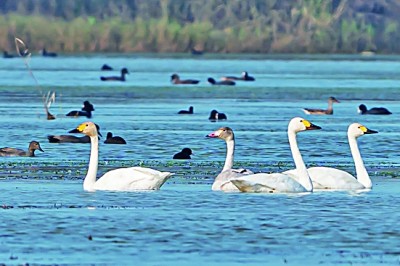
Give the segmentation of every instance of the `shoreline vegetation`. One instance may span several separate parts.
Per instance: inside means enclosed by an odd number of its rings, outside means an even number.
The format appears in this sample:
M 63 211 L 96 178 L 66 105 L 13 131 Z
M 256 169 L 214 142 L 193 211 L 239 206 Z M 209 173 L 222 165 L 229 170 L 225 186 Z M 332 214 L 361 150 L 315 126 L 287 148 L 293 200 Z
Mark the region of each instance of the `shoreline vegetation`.
M 400 18 L 397 14 L 400 9 L 400 3 L 388 0 L 301 0 L 297 1 L 275 0 L 262 1 L 258 0 L 235 1 L 212 0 L 208 1 L 194 0 L 181 1 L 163 0 L 136 1 L 128 0 L 113 1 L 107 0 L 56 1 L 52 0 L 2 0 L 0 7 L 0 30 L 3 34 L 0 38 L 0 48 L 7 51 L 15 51 L 14 37 L 18 37 L 24 40 L 30 50 L 45 49 L 62 53 L 179 53 L 188 52 L 192 49 L 212 53 L 336 53 L 340 54 L 369 53 L 391 54 L 400 52 L 400 48 L 397 44 L 400 39 Z

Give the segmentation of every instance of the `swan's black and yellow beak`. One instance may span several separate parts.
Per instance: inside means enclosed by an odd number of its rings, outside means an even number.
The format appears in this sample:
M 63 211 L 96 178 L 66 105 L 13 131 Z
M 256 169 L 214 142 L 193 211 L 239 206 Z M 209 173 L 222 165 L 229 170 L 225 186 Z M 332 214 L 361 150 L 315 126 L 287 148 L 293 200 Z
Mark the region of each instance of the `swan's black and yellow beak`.
M 378 131 L 372 130 L 369 129 L 364 126 L 360 127 L 360 128 L 364 133 L 365 134 L 374 134 L 378 133 Z
M 318 130 L 322 128 L 312 123 L 307 120 L 303 119 L 302 122 L 306 128 L 306 130 Z

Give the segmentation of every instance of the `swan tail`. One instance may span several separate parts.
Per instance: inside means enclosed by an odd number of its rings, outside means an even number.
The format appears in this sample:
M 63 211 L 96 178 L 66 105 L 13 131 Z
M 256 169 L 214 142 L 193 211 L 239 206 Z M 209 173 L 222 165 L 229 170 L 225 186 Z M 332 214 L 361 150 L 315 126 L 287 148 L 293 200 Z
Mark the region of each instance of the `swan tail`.
M 245 180 L 239 179 L 235 179 L 237 180 L 231 180 L 231 181 L 241 192 L 256 193 L 273 193 L 277 191 L 273 188 L 262 184 L 250 182 Z

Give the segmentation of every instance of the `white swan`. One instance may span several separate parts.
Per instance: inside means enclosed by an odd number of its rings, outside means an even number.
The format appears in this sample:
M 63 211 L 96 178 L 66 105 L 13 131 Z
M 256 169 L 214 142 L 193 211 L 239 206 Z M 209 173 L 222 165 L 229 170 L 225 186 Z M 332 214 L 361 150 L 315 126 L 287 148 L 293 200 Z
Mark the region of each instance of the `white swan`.
M 229 181 L 233 178 L 237 178 L 241 176 L 246 175 L 253 174 L 253 172 L 249 170 L 245 169 L 232 169 L 234 162 L 234 157 L 235 141 L 234 134 L 232 129 L 228 127 L 221 127 L 221 128 L 207 135 L 206 137 L 213 138 L 219 138 L 225 140 L 227 147 L 227 152 L 224 166 L 220 174 L 216 177 L 212 186 L 212 190 L 234 191 L 238 191 L 240 190 Z
M 83 187 L 85 191 L 107 190 L 118 191 L 149 190 L 158 190 L 172 174 L 168 172 L 162 172 L 148 168 L 138 167 L 122 168 L 111 170 L 106 173 L 96 181 L 98 166 L 98 135 L 96 125 L 91 122 L 86 122 L 81 124 L 75 129 L 70 131 L 70 133 L 82 133 L 90 137 L 91 143 L 91 150 L 88 171 L 83 183 Z
M 313 188 L 312 183 L 303 160 L 297 144 L 296 135 L 299 132 L 309 130 L 320 129 L 320 127 L 313 124 L 307 120 L 299 117 L 295 117 L 289 122 L 288 129 L 288 135 L 290 146 L 296 169 L 296 175 L 299 177 L 297 181 L 291 174 L 277 173 L 268 174 L 266 173 L 260 173 L 246 176 L 230 181 L 243 192 L 256 192 L 279 193 L 289 193 L 312 192 Z
M 367 189 L 372 188 L 372 183 L 364 164 L 357 143 L 357 138 L 365 134 L 373 134 L 378 132 L 367 128 L 361 124 L 357 123 L 353 123 L 348 128 L 348 139 L 352 156 L 354 160 L 356 171 L 356 177 L 342 170 L 329 167 L 314 167 L 308 168 L 308 172 L 312 181 L 314 189 L 350 190 Z M 289 170 L 284 173 L 293 173 L 294 170 Z

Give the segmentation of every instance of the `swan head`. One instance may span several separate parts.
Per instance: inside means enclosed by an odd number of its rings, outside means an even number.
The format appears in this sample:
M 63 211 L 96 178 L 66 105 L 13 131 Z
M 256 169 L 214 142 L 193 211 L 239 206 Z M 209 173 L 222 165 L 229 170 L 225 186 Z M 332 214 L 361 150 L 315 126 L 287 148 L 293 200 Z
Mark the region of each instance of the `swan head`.
M 81 124 L 76 128 L 68 132 L 71 133 L 81 133 L 86 135 L 90 137 L 93 137 L 102 136 L 100 132 L 99 131 L 99 126 L 96 124 L 92 122 L 88 121 Z
M 365 134 L 374 134 L 379 132 L 374 130 L 369 129 L 363 125 L 359 123 L 354 123 L 350 125 L 348 129 L 348 136 L 352 136 L 356 138 L 357 138 Z
M 303 118 L 299 117 L 296 117 L 290 120 L 288 127 L 288 130 L 297 133 L 302 131 L 311 130 L 317 130 L 322 128 L 318 126 Z
M 226 141 L 234 140 L 234 134 L 232 129 L 228 127 L 222 127 L 217 130 L 207 135 L 206 136 L 206 137 L 211 138 L 218 138 L 222 139 Z

